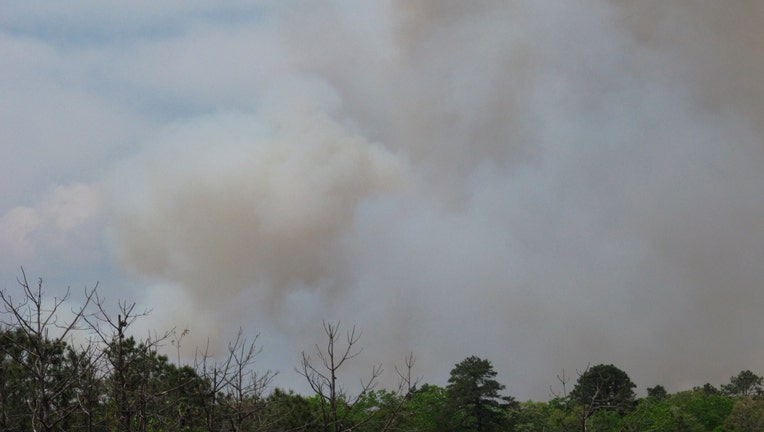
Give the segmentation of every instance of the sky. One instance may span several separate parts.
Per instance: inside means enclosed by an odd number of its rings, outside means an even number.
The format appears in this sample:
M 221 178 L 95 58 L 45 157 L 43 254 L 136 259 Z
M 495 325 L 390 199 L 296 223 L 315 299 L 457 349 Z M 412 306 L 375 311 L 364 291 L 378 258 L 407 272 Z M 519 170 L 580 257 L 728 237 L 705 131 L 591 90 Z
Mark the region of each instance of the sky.
M 240 327 L 263 348 L 255 368 L 280 371 L 273 385 L 307 392 L 304 380 L 294 370 L 304 352 L 324 343 L 322 320 L 360 330 L 363 351 L 343 374 L 349 389 L 381 361 L 385 386 L 394 381 L 393 367 L 413 351 L 420 380 L 444 386 L 454 365 L 472 354 L 491 361 L 509 396 L 545 401 L 563 368 L 568 376 L 590 364 L 614 364 L 627 372 L 640 390 L 659 384 L 674 392 L 709 382 L 719 386 L 745 368 L 763 374 L 764 269 L 764 4 L 756 0 L 712 1 L 671 0 L 415 1 L 113 1 L 75 0 L 64 3 L 30 0 L 0 4 L 0 288 L 14 292 L 21 265 L 31 278 L 42 277 L 50 296 L 72 287 L 73 301 L 95 283 L 111 306 L 124 299 L 152 312 L 133 326 L 138 337 L 172 328 L 190 330 L 182 342 L 181 361 L 192 361 L 194 349 L 210 340 L 212 350 L 221 353 Z

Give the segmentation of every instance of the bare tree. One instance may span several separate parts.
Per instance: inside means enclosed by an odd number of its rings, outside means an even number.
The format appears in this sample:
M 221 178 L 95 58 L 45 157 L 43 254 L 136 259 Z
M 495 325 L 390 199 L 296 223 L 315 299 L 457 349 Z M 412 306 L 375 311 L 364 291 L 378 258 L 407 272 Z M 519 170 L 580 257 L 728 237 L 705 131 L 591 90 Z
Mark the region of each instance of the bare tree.
M 244 331 L 240 328 L 234 340 L 228 344 L 227 351 L 222 361 L 215 361 L 209 351 L 209 341 L 204 351 L 197 351 L 195 362 L 195 368 L 198 374 L 207 379 L 207 386 L 204 401 L 204 409 L 206 416 L 206 425 L 208 431 L 216 430 L 220 415 L 218 409 L 221 403 L 220 395 L 224 393 L 229 410 L 226 414 L 226 421 L 232 430 L 237 432 L 246 429 L 247 425 L 254 423 L 259 402 L 263 393 L 277 373 L 269 370 L 259 375 L 253 368 L 256 358 L 262 351 L 262 346 L 257 346 L 258 334 L 250 342 L 244 335 Z
M 571 399 L 567 390 L 567 386 L 570 381 L 570 377 L 565 375 L 565 370 L 563 369 L 561 374 L 556 377 L 560 385 L 561 390 L 556 392 L 550 384 L 550 393 L 556 398 L 564 401 L 566 411 L 573 411 L 579 427 L 582 432 L 586 432 L 587 428 L 587 421 L 594 412 L 594 408 L 592 404 L 584 404 L 579 407 L 575 407 Z M 587 368 L 582 372 L 576 371 L 580 378 L 589 368 L 587 364 Z
M 346 363 L 359 355 L 362 349 L 356 346 L 362 334 L 356 331 L 355 325 L 345 336 L 344 345 L 340 339 L 340 323 L 333 324 L 323 321 L 323 327 L 327 340 L 324 350 L 316 343 L 315 348 L 316 362 L 310 355 L 303 351 L 300 367 L 295 370 L 305 377 L 312 389 L 321 401 L 321 413 L 324 430 L 333 432 L 350 431 L 361 426 L 369 421 L 376 415 L 375 411 L 351 420 L 350 416 L 359 401 L 369 392 L 374 390 L 383 371 L 381 364 L 374 364 L 367 380 L 361 379 L 359 393 L 353 397 L 349 395 L 344 387 L 339 381 L 339 371 Z M 406 360 L 407 370 L 403 373 L 396 369 L 400 378 L 397 394 L 411 390 L 411 370 L 415 361 L 412 353 Z M 401 409 L 404 401 L 394 407 L 390 416 L 386 419 L 382 430 L 389 430 L 395 417 Z
M 392 430 L 395 420 L 403 408 L 407 400 L 404 396 L 408 396 L 419 381 L 419 378 L 412 378 L 412 370 L 416 361 L 412 351 L 405 359 L 405 368 L 402 372 L 396 365 L 395 368 L 396 373 L 398 376 L 398 385 L 396 393 L 399 397 L 398 402 L 393 408 L 387 418 L 381 430 L 381 432 Z
M 217 410 L 219 404 L 218 397 L 226 385 L 226 378 L 229 374 L 232 360 L 231 356 L 227 357 L 226 361 L 220 362 L 215 362 L 209 350 L 209 339 L 204 351 L 197 350 L 194 366 L 198 374 L 207 379 L 207 386 L 204 390 L 203 401 L 203 408 L 205 413 L 207 430 L 211 432 L 215 430 L 218 411 Z
M 232 430 L 236 432 L 242 431 L 245 424 L 252 421 L 256 413 L 257 406 L 264 390 L 270 384 L 276 373 L 269 370 L 262 374 L 258 374 L 252 367 L 258 354 L 262 353 L 262 346 L 258 347 L 256 344 L 259 334 L 250 342 L 243 336 L 243 330 L 239 329 L 236 338 L 228 347 L 229 371 L 230 373 L 226 380 L 226 388 L 232 399 L 232 414 L 229 420 Z
M 116 318 L 106 310 L 104 299 L 96 295 L 94 304 L 98 311 L 93 315 L 85 318 L 93 329 L 104 346 L 103 352 L 107 353 L 106 358 L 111 372 L 112 384 L 110 391 L 110 396 L 114 400 L 121 429 L 126 432 L 130 432 L 132 428 L 135 409 L 128 395 L 128 375 L 130 366 L 125 351 L 126 329 L 140 317 L 148 315 L 148 310 L 138 313 L 134 312 L 136 303 L 118 302 L 119 313 Z
M 92 290 L 86 290 L 84 302 L 78 307 L 71 309 L 69 317 L 61 318 L 62 309 L 70 298 L 70 288 L 67 289 L 62 297 L 47 298 L 42 288 L 43 282 L 40 277 L 36 285 L 30 285 L 23 268 L 21 268 L 21 278 L 16 278 L 22 292 L 18 298 L 4 290 L 0 291 L 0 303 L 7 318 L 1 322 L 7 327 L 17 329 L 23 337 L 10 340 L 18 349 L 5 351 L 9 356 L 30 375 L 33 383 L 33 392 L 27 403 L 29 409 L 32 430 L 46 432 L 54 430 L 76 410 L 76 404 L 55 403 L 65 394 L 73 390 L 78 383 L 80 376 L 86 368 L 87 355 L 76 355 L 71 348 L 73 334 L 80 329 L 79 325 L 85 316 L 86 310 L 97 290 L 97 284 Z M 61 373 L 62 363 L 69 362 L 66 373 Z
M 633 406 L 633 393 L 631 389 L 635 386 L 624 372 L 612 365 L 598 365 L 592 368 L 589 364 L 583 371 L 577 371 L 578 379 L 577 384 L 572 392 L 568 393 L 566 386 L 571 378 L 565 376 L 564 369 L 561 377 L 559 374 L 557 378 L 561 385 L 562 393 L 551 392 L 556 397 L 564 400 L 566 408 L 574 414 L 578 423 L 578 427 L 581 432 L 586 432 L 589 425 L 589 420 L 597 411 L 606 410 L 616 411 L 622 414 Z
M 96 295 L 93 302 L 97 311 L 91 315 L 84 316 L 103 345 L 108 372 L 111 378 L 111 384 L 108 393 L 115 404 L 120 431 L 130 432 L 135 429 L 140 432 L 146 430 L 149 416 L 156 416 L 161 413 L 149 413 L 149 402 L 160 396 L 167 396 L 174 390 L 184 385 L 184 383 L 176 383 L 174 387 L 161 390 L 161 394 L 152 394 L 150 375 L 156 372 L 152 364 L 161 361 L 158 356 L 158 348 L 174 334 L 175 328 L 163 333 L 149 334 L 145 339 L 138 342 L 127 335 L 127 330 L 136 320 L 149 314 L 149 310 L 135 311 L 136 303 L 129 303 L 125 301 L 119 301 L 117 315 L 108 311 L 104 299 Z
M 598 381 L 588 396 L 579 400 L 580 411 L 576 413 L 581 428 L 581 432 L 587 432 L 587 421 L 596 411 L 599 407 L 599 396 L 603 389 L 603 385 Z M 577 371 L 580 380 L 589 370 L 590 367 L 587 363 L 587 368 L 582 372 Z

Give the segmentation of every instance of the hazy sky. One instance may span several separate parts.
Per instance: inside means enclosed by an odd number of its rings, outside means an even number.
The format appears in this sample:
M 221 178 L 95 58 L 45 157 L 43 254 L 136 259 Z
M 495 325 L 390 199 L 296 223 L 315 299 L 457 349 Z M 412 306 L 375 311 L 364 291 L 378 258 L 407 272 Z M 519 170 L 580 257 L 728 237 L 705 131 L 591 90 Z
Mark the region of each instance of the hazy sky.
M 54 292 L 68 285 L 77 293 L 98 281 L 107 300 L 128 299 L 154 310 L 135 330 L 189 328 L 184 351 L 211 338 L 222 347 L 241 325 L 265 345 L 258 368 L 281 370 L 275 385 L 301 390 L 305 387 L 292 368 L 321 336 L 321 319 L 359 327 L 364 352 L 346 376 L 351 385 L 378 360 L 390 371 L 412 350 L 418 359 L 416 372 L 426 382 L 445 384 L 452 366 L 471 354 L 490 359 L 511 396 L 546 400 L 557 373 L 610 362 L 624 369 L 641 390 L 660 383 L 673 392 L 705 383 L 721 384 L 745 368 L 764 374 L 764 346 L 759 339 L 764 322 L 764 12 L 762 1 L 621 0 L 264 2 L 28 0 L 0 4 L 0 286 L 13 291 L 20 265 Z

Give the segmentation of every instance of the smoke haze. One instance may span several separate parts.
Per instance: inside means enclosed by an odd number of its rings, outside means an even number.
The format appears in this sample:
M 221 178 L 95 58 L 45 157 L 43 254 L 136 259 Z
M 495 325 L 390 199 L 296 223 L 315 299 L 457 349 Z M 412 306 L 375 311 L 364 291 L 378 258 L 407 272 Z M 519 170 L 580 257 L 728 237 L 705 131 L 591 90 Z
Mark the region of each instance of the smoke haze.
M 362 369 L 379 360 L 390 366 L 412 350 L 425 381 L 444 384 L 453 365 L 471 354 L 491 359 L 510 395 L 545 400 L 558 372 L 610 362 L 624 369 L 642 389 L 661 383 L 673 392 L 711 381 L 717 385 L 743 369 L 761 367 L 764 350 L 755 338 L 764 324 L 764 144 L 764 6 L 758 1 L 705 2 L 675 1 L 420 1 L 362 3 L 345 1 L 322 4 L 296 1 L 265 9 L 252 24 L 227 27 L 197 18 L 189 29 L 145 46 L 132 47 L 104 71 L 147 92 L 160 91 L 161 106 L 176 106 L 172 121 L 143 124 L 141 145 L 122 149 L 103 175 L 104 222 L 108 247 L 122 270 L 148 287 L 145 300 L 155 311 L 157 323 L 190 328 L 194 343 L 228 337 L 240 324 L 261 332 L 266 366 L 283 370 L 276 385 L 299 388 L 299 377 L 289 374 L 301 351 L 320 341 L 322 318 L 363 330 Z M 26 206 L 0 214 L 0 239 L 28 251 L 26 232 L 35 230 Z

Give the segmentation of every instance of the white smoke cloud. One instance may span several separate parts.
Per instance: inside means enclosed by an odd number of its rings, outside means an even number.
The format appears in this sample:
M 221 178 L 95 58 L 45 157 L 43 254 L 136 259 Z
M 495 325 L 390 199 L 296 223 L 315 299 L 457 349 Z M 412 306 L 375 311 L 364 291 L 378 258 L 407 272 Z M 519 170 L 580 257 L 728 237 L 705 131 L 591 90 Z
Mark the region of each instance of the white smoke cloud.
M 259 83 L 249 86 L 257 109 L 188 119 L 168 128 L 110 176 L 112 242 L 122 263 L 154 284 L 153 299 L 161 298 L 162 285 L 191 296 L 181 304 L 203 311 L 203 328 L 248 321 L 280 335 L 271 350 L 293 356 L 318 340 L 321 318 L 358 324 L 368 345 L 364 355 L 389 363 L 415 350 L 428 380 L 444 382 L 452 365 L 472 353 L 491 359 L 512 394 L 543 399 L 558 372 L 601 362 L 619 364 L 643 387 L 664 383 L 671 391 L 722 379 L 761 362 L 762 350 L 745 341 L 761 323 L 763 273 L 757 266 L 764 254 L 761 96 L 761 43 L 764 32 L 746 17 L 761 9 L 756 2 L 701 6 L 686 1 L 641 3 L 591 0 L 584 2 L 487 2 L 433 1 L 388 3 L 369 9 L 349 3 L 278 10 L 267 24 L 283 56 L 263 57 Z M 304 79 L 281 81 L 285 70 Z M 242 107 L 240 94 L 231 105 Z
M 66 186 L 57 186 L 35 207 L 18 206 L 11 209 L 0 217 L 0 251 L 5 262 L 15 266 L 28 262 L 32 262 L 49 253 L 59 253 L 64 250 L 68 250 L 66 259 L 72 261 L 92 259 L 93 253 L 91 249 L 97 241 L 94 237 L 93 226 L 98 224 L 102 210 L 102 199 L 98 186 L 90 184 L 75 184 Z
M 3 250 L 7 253 L 12 253 L 19 257 L 28 257 L 33 255 L 35 250 L 33 242 L 29 235 L 40 225 L 40 219 L 35 210 L 27 207 L 17 207 L 12 209 L 0 218 L 0 238 L 3 245 Z
M 193 120 L 170 129 L 149 144 L 145 152 L 121 166 L 115 178 L 113 196 L 117 197 L 112 228 L 119 257 L 124 264 L 142 274 L 180 283 L 205 302 L 214 301 L 222 292 L 233 293 L 254 286 L 267 302 L 278 302 L 284 290 L 318 283 L 337 271 L 340 266 L 336 242 L 352 219 L 355 207 L 366 197 L 395 188 L 404 174 L 402 162 L 394 154 L 368 141 L 350 125 L 332 118 L 336 98 L 329 89 L 312 84 L 298 84 L 278 93 L 279 100 L 267 100 L 257 114 L 220 114 Z M 331 289 L 339 281 L 328 281 Z

